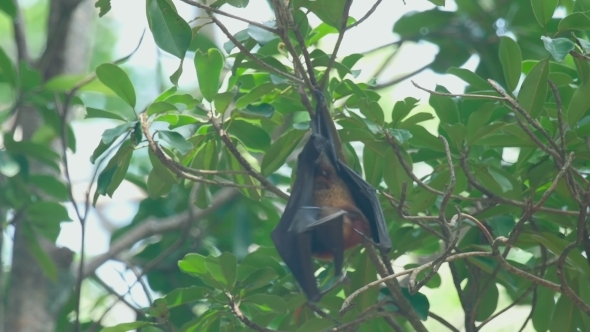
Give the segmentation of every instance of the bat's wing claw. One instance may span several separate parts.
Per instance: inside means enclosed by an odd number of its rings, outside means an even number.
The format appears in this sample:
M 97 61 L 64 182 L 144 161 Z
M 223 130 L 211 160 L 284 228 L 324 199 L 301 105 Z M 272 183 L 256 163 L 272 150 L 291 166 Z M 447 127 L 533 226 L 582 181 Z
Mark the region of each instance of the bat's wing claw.
M 290 232 L 294 232 L 299 234 L 303 232 L 309 231 L 328 222 L 333 221 L 348 213 L 347 211 L 339 208 L 331 207 L 322 207 L 304 206 L 297 211 L 294 218 L 297 222 L 292 223 L 289 229 Z

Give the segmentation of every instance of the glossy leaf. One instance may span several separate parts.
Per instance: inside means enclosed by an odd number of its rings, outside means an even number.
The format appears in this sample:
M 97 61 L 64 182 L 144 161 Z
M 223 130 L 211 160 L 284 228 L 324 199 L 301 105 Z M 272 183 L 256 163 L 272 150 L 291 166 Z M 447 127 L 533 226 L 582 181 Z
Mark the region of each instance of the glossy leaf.
M 559 0 L 531 0 L 531 4 L 533 11 L 534 15 L 541 26 L 545 27 L 547 23 L 552 18 L 553 14 L 559 3 Z
M 185 154 L 194 147 L 193 145 L 185 139 L 182 135 L 177 132 L 171 131 L 159 131 L 158 133 L 161 138 L 167 142 L 173 147 L 179 151 L 180 153 Z
M 263 157 L 261 166 L 262 174 L 268 175 L 274 172 L 282 166 L 298 144 L 304 135 L 305 131 L 290 129 L 275 141 L 266 152 Z
M 589 83 L 581 84 L 575 91 L 569 104 L 566 111 L 568 123 L 569 123 L 570 127 L 575 127 L 576 123 L 581 119 L 590 107 L 590 81 Z
M 16 87 L 17 77 L 16 68 L 4 50 L 0 46 L 0 77 L 4 77 L 9 84 Z M 4 0 L 10 2 L 13 0 Z
M 149 116 L 154 114 L 158 114 L 163 113 L 174 110 L 177 111 L 177 108 L 172 104 L 168 102 L 164 101 L 158 101 L 149 105 L 147 109 L 146 114 Z
M 515 90 L 519 81 L 521 74 L 521 67 L 522 57 L 519 45 L 510 37 L 503 36 L 500 39 L 499 56 L 508 90 L 513 91 Z
M 575 44 L 567 38 L 559 38 L 553 39 L 545 36 L 541 36 L 545 49 L 550 52 L 550 53 L 555 60 L 561 63 L 569 53 L 569 52 L 575 48 Z
M 562 19 L 559 23 L 558 27 L 559 31 L 572 30 L 577 30 L 584 31 L 590 29 L 590 17 L 585 13 L 581 12 L 577 12 L 569 15 Z
M 174 7 L 173 3 L 165 0 L 147 0 L 147 6 L 148 22 L 156 43 L 161 49 L 181 59 L 183 58 L 190 45 L 192 37 L 192 30 L 186 21 L 179 15 Z
M 537 118 L 541 112 L 546 96 L 548 87 L 547 82 L 549 71 L 548 60 L 542 60 L 534 66 L 526 77 L 518 94 L 518 102 L 533 118 Z
M 127 74 L 121 68 L 116 65 L 107 63 L 108 64 L 103 64 L 97 67 L 96 72 L 98 79 L 105 85 L 115 93 L 129 105 L 134 108 L 136 104 L 136 94 L 132 83 Z
M 222 54 L 219 50 L 212 48 L 205 54 L 199 51 L 195 53 L 194 63 L 196 68 L 199 87 L 204 98 L 209 101 L 212 102 L 215 95 L 216 95 L 220 85 L 220 77 L 224 62 Z
M 270 137 L 266 131 L 259 127 L 248 122 L 240 120 L 236 120 L 231 123 L 228 131 L 232 135 L 238 138 L 245 146 L 253 151 L 266 151 L 270 146 Z
M 511 42 L 505 40 L 506 37 L 501 37 L 500 44 L 500 60 L 504 68 L 516 69 L 519 78 L 520 74 L 520 49 L 516 43 L 517 49 L 512 46 L 508 46 L 505 44 L 511 44 Z M 475 88 L 483 90 L 490 89 L 490 85 L 482 78 L 470 70 L 463 68 L 452 67 L 447 70 L 447 74 L 451 74 L 459 78 L 468 83 Z M 515 59 L 503 59 L 504 53 L 513 55 L 518 57 Z M 504 73 L 505 77 L 508 77 L 506 71 Z M 515 63 L 519 63 L 517 69 Z M 514 75 L 511 70 L 511 75 Z

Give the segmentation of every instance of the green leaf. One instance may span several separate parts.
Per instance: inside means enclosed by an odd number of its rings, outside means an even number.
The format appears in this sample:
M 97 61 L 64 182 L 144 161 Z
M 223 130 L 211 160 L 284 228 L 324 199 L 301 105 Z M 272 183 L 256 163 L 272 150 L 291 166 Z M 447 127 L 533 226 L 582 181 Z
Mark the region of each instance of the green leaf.
M 232 6 L 239 8 L 244 8 L 248 6 L 249 0 L 227 0 L 227 3 L 231 5 Z
M 109 12 L 111 8 L 111 4 L 110 0 L 97 0 L 95 4 L 95 8 L 99 8 L 99 17 L 101 17 L 105 15 Z M 113 332 L 115 331 L 110 331 Z
M 445 0 L 428 0 L 428 1 L 437 6 L 445 6 Z
M 212 102 L 220 86 L 220 77 L 224 62 L 223 56 L 219 50 L 212 48 L 205 54 L 200 51 L 195 52 L 194 62 L 200 89 L 203 96 L 206 100 Z
M 136 94 L 132 83 L 127 74 L 121 68 L 114 64 L 107 63 L 101 65 L 96 68 L 96 73 L 99 80 L 121 98 L 129 105 L 134 108 L 136 104 Z
M 234 255 L 230 253 L 224 252 L 217 258 L 220 264 L 223 275 L 227 284 L 230 289 L 235 285 L 237 273 L 237 259 Z
M 13 140 L 12 135 L 8 134 L 4 134 L 4 146 L 8 152 L 9 152 L 13 155 L 23 155 L 32 157 L 38 160 L 55 169 L 59 170 L 58 162 L 60 158 L 59 154 L 50 149 L 45 145 L 26 140 L 17 142 Z
M 555 292 L 544 287 L 537 287 L 537 303 L 543 305 L 536 305 L 532 317 L 532 322 L 534 327 L 536 331 L 547 331 L 552 318 L 555 306 Z
M 86 111 L 87 111 L 85 119 L 96 118 L 109 119 L 113 119 L 123 121 L 127 121 L 129 120 L 125 117 L 117 113 L 109 111 L 94 108 L 90 107 L 86 107 Z
M 17 80 L 17 76 L 16 69 L 14 65 L 4 50 L 0 46 L 0 77 L 4 77 L 8 83 L 12 86 L 16 86 Z M 6 1 L 10 2 L 13 0 L 8 0 Z
M 578 331 L 576 321 L 576 313 L 579 309 L 577 307 L 570 298 L 562 294 L 557 301 L 551 321 L 549 327 L 549 332 L 574 332 Z
M 498 304 L 499 294 L 498 288 L 496 283 L 492 283 L 483 294 L 479 295 L 481 297 L 481 301 L 479 303 L 476 314 L 475 319 L 480 322 L 483 321 L 492 315 L 496 309 Z
M 177 92 L 178 88 L 177 86 L 173 86 L 168 89 L 160 94 L 154 101 L 154 102 L 163 101 L 172 96 Z
M 170 76 L 169 77 L 170 82 L 175 86 L 178 86 L 178 82 L 181 75 L 182 75 L 183 71 L 184 58 L 181 58 L 181 60 L 178 67 L 174 73 Z
M 514 91 L 519 81 L 521 74 L 521 67 L 522 57 L 520 47 L 514 40 L 509 37 L 504 36 L 500 38 L 499 54 L 499 58 L 503 68 L 503 71 L 507 86 L 509 91 Z M 490 88 L 487 83 L 485 89 Z
M 148 175 L 147 182 L 147 190 L 149 197 L 153 199 L 167 195 L 171 190 L 173 186 L 173 183 L 164 181 L 159 178 L 153 168 Z
M 233 100 L 235 96 L 236 95 L 232 92 L 229 91 L 217 94 L 214 98 L 214 103 L 215 109 L 219 114 L 223 114 L 227 109 Z
M 566 112 L 567 116 L 567 120 L 569 124 L 572 128 L 576 126 L 577 122 L 582 118 L 587 111 L 590 106 L 590 82 L 579 85 L 575 91 L 569 104 Z
M 66 208 L 60 204 L 55 202 L 35 202 L 28 206 L 26 210 L 26 214 L 30 219 L 35 220 L 50 222 L 55 222 L 72 221 L 68 213 Z
M 535 16 L 537 20 L 542 27 L 545 27 L 547 23 L 552 18 L 553 14 L 559 3 L 559 0 L 531 0 L 531 5 Z
M 248 175 L 238 174 L 233 174 L 234 183 L 249 186 L 258 185 L 254 178 Z M 239 188 L 238 190 L 245 196 L 253 200 L 260 200 L 262 196 L 260 190 L 256 188 Z M 231 170 L 238 170 L 242 171 L 243 167 L 240 163 L 230 151 L 226 148 L 224 150 L 226 155 L 229 160 L 229 165 Z M 246 151 L 239 151 L 244 158 L 252 163 L 257 161 Z M 238 145 L 238 148 L 242 148 L 241 145 Z
M 418 100 L 412 97 L 406 97 L 403 101 L 399 101 L 395 104 L 391 114 L 391 123 L 394 127 L 400 122 L 417 106 Z
M 479 90 L 486 90 L 490 88 L 490 85 L 482 78 L 470 70 L 463 68 L 452 67 L 447 70 L 447 73 L 455 76 L 470 84 L 470 85 Z M 499 55 L 500 53 L 500 61 L 503 67 L 506 67 L 502 58 L 503 53 L 507 52 L 516 55 L 513 48 L 506 49 L 506 44 L 503 49 L 503 41 L 505 37 L 501 37 Z M 517 60 L 508 59 L 508 68 L 512 68 L 510 65 L 516 64 Z M 517 70 L 520 75 L 520 61 L 518 61 L 518 68 Z M 520 55 L 520 48 L 518 48 L 518 55 Z M 504 73 L 505 77 L 508 77 L 505 71 Z M 504 44 L 506 43 L 510 44 L 510 42 L 504 42 Z M 510 40 L 514 42 L 511 38 Z M 518 47 L 518 44 L 515 46 Z
M 201 255 L 192 253 L 186 255 L 182 260 L 178 262 L 178 266 L 182 272 L 191 274 L 200 275 L 204 275 L 208 274 L 208 272 L 206 264 L 207 258 Z
M 540 61 L 534 66 L 526 77 L 518 94 L 518 102 L 535 120 L 541 113 L 547 92 L 547 81 L 549 73 L 549 62 L 547 59 Z
M 104 328 L 100 331 L 103 332 L 124 332 L 139 329 L 148 326 L 154 326 L 155 324 L 151 322 L 145 321 L 135 321 L 137 322 L 122 323 L 115 326 Z
M 254 290 L 267 285 L 272 281 L 278 278 L 278 275 L 275 270 L 269 267 L 265 267 L 261 268 L 257 268 L 245 278 L 239 281 L 240 285 L 244 288 L 250 290 Z
M 451 141 L 455 142 L 459 147 L 466 135 L 466 131 L 467 131 L 465 127 L 462 123 L 457 123 L 453 125 L 445 123 L 441 123 L 441 127 L 446 131 L 451 139 Z
M 388 148 L 385 153 L 384 164 L 384 169 L 383 176 L 385 182 L 388 188 L 395 197 L 400 197 L 401 193 L 402 183 L 405 182 L 408 184 L 408 190 L 411 189 L 412 181 L 403 168 L 397 157 L 394 153 L 392 148 Z M 410 159 L 408 164 L 411 168 L 413 164 Z
M 41 268 L 44 274 L 53 282 L 57 282 L 58 271 L 55 263 L 45 250 L 41 247 L 40 242 L 35 233 L 28 224 L 23 224 L 23 233 L 25 240 L 26 245 L 30 253 L 37 262 Z
M 158 114 L 174 110 L 174 111 L 178 111 L 178 109 L 172 104 L 166 101 L 158 101 L 149 105 L 146 112 L 148 116 L 155 114 Z
M 407 141 L 408 139 L 412 138 L 412 134 L 407 130 L 403 129 L 388 129 L 388 132 L 395 138 L 398 143 L 403 143 Z
M 185 154 L 193 148 L 193 145 L 189 142 L 180 134 L 176 132 L 172 131 L 159 131 L 158 133 L 161 138 L 167 142 L 174 148 L 183 154 Z
M 271 83 L 264 83 L 266 84 L 259 85 L 246 94 L 237 99 L 236 104 L 236 109 L 241 109 L 254 102 L 258 100 L 265 95 L 272 91 L 275 87 L 275 85 Z
M 558 38 L 554 39 L 544 36 L 541 37 L 544 44 L 545 49 L 550 52 L 550 53 L 555 60 L 561 63 L 569 53 L 569 52 L 575 48 L 575 44 L 570 40 L 566 38 Z
M 131 160 L 133 149 L 132 141 L 128 139 L 122 143 L 116 154 L 111 159 L 107 165 L 99 175 L 97 182 L 97 188 L 94 196 L 94 200 L 93 204 L 95 204 L 99 195 L 108 195 L 112 197 L 114 192 L 123 180 L 125 176 Z
M 409 117 L 399 124 L 400 129 L 401 128 L 408 128 L 416 124 L 433 119 L 434 119 L 434 116 L 430 113 L 423 112 L 419 112 Z
M 249 149 L 253 151 L 259 152 L 263 152 L 267 150 L 270 146 L 270 137 L 267 132 L 260 127 L 252 124 L 248 122 L 240 120 L 234 120 L 229 127 L 228 132 L 232 135 L 236 137 Z
M 299 332 L 322 331 L 333 326 L 334 324 L 331 320 L 327 319 L 319 318 L 315 317 L 308 320 L 297 329 L 294 331 Z
M 575 30 L 584 31 L 590 29 L 590 17 L 585 14 L 587 13 L 577 12 L 569 15 L 564 18 L 559 22 L 558 29 L 560 31 L 571 30 Z
M 261 169 L 263 175 L 267 176 L 274 172 L 281 167 L 292 152 L 299 143 L 304 135 L 305 131 L 290 129 L 276 140 L 265 153 L 262 160 Z
M 443 123 L 453 124 L 459 122 L 459 116 L 457 104 L 455 102 L 451 97 L 431 94 L 429 99 L 429 103 L 434 109 L 442 124 Z M 437 85 L 435 90 L 439 92 L 448 93 L 447 89 L 439 85 Z
M 590 41 L 588 41 L 584 39 L 580 38 L 576 38 L 576 39 L 581 47 L 584 53 L 590 53 Z M 590 30 L 590 25 L 589 28 Z
M 383 176 L 384 166 L 382 159 L 382 157 L 373 150 L 366 145 L 363 150 L 363 166 L 365 173 L 366 180 L 373 186 L 378 187 L 380 183 Z
M 384 122 L 384 114 L 382 109 L 380 105 L 376 102 L 361 102 L 359 106 L 360 112 L 368 119 L 378 124 L 383 124 Z
M 109 142 L 111 143 L 106 144 L 101 140 L 99 143 L 99 144 L 95 150 L 90 158 L 91 163 L 94 164 L 95 164 L 96 160 L 105 152 L 107 151 L 114 142 L 114 141 Z
M 150 160 L 153 167 L 153 171 L 154 171 L 158 178 L 166 183 L 173 184 L 177 183 L 176 177 L 158 158 L 152 151 L 151 149 L 148 149 L 148 155 Z
M 183 58 L 190 45 L 192 37 L 192 30 L 186 21 L 179 15 L 171 2 L 164 0 L 147 0 L 147 6 L 148 22 L 156 43 L 161 49 L 172 54 L 181 59 Z
M 273 40 L 278 38 L 278 36 L 271 32 L 254 25 L 249 24 L 247 30 L 249 36 L 256 41 L 259 45 L 263 46 L 269 42 Z M 276 21 L 270 21 L 268 22 L 264 22 L 263 25 L 276 30 Z
M 201 300 L 208 296 L 212 293 L 212 290 L 204 287 L 196 286 L 185 288 L 177 288 L 167 294 L 164 298 L 166 301 L 168 308 L 172 308 L 191 302 Z
M 6 14 L 13 19 L 16 19 L 17 10 L 14 1 L 17 1 L 15 0 L 1 0 L 0 3 L 0 11 L 4 12 Z
M 102 137 L 102 143 L 106 144 L 110 144 L 114 141 L 121 135 L 128 132 L 128 131 L 134 127 L 136 122 L 127 122 L 118 126 L 104 131 Z
M 329 25 L 335 28 L 339 31 L 341 27 L 346 0 L 319 0 L 312 2 L 306 2 L 304 6 L 312 11 L 320 20 Z
M 46 193 L 56 198 L 61 201 L 68 200 L 68 191 L 66 185 L 53 176 L 36 174 L 30 176 L 29 181 L 36 187 Z
M 489 167 L 488 170 L 490 174 L 494 179 L 500 186 L 503 192 L 505 192 L 509 191 L 513 189 L 512 183 L 508 179 L 498 172 L 493 169 L 493 168 Z
M 243 303 L 250 303 L 256 305 L 260 309 L 267 312 L 271 311 L 282 314 L 286 312 L 286 308 L 287 304 L 281 297 L 274 295 L 264 294 L 258 293 L 260 294 L 254 294 L 243 299 Z
M 413 308 L 419 316 L 421 320 L 425 321 L 427 319 L 430 306 L 428 299 L 425 295 L 421 293 L 417 293 L 413 295 L 410 294 L 407 288 L 402 288 L 403 295 L 408 299 Z

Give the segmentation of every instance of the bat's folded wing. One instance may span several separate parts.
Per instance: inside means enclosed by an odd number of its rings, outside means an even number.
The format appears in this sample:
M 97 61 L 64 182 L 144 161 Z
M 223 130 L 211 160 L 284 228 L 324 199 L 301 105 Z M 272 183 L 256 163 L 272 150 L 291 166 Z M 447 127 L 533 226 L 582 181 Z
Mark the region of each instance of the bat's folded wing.
M 338 161 L 340 168 L 340 175 L 344 181 L 348 184 L 354 199 L 358 207 L 368 220 L 373 240 L 381 250 L 387 251 L 391 250 L 391 242 L 383 213 L 375 188 L 369 184 L 356 172 L 340 161 Z

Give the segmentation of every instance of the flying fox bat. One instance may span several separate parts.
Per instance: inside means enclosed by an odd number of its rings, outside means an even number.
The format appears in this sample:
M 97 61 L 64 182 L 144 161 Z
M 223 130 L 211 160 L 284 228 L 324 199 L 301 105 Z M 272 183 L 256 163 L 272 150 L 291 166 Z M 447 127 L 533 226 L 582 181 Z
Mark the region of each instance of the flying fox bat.
M 333 136 L 329 130 L 327 121 L 328 111 L 323 108 L 323 100 L 319 98 L 315 114 L 311 121 L 312 134 L 298 157 L 296 176 L 291 195 L 279 223 L 271 235 L 278 252 L 293 274 L 309 300 L 315 302 L 321 297 L 314 274 L 313 256 L 326 259 L 333 259 L 336 276 L 341 275 L 345 250 L 359 244 L 362 240 L 362 233 L 373 241 L 380 250 L 387 251 L 391 250 L 391 241 L 385 224 L 384 217 L 375 189 L 337 157 Z

